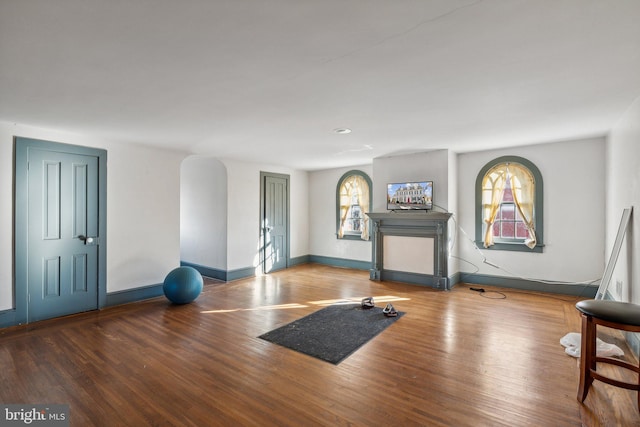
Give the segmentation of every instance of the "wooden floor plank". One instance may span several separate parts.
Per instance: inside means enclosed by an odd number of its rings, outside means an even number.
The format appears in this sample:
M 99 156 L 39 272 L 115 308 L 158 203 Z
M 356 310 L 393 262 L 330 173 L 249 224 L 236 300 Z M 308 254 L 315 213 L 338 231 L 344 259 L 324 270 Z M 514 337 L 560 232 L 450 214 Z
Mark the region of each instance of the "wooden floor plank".
M 574 297 L 518 291 L 484 286 L 486 293 L 473 292 L 463 283 L 446 292 L 401 283 L 369 281 L 367 272 L 309 264 L 267 275 L 223 284 L 208 280 L 202 295 L 192 304 L 173 306 L 164 297 L 88 313 L 0 330 L 0 401 L 6 403 L 68 403 L 73 426 L 331 425 L 522 426 L 640 426 L 635 393 L 595 382 L 584 404 L 577 402 L 578 360 L 566 355 L 558 340 L 568 332 L 579 332 L 580 324 Z M 357 301 L 371 295 L 379 306 L 389 301 L 406 315 L 336 366 L 262 340 L 256 337 L 341 299 Z M 623 340 L 613 331 L 605 331 L 601 338 L 620 345 L 631 359 Z

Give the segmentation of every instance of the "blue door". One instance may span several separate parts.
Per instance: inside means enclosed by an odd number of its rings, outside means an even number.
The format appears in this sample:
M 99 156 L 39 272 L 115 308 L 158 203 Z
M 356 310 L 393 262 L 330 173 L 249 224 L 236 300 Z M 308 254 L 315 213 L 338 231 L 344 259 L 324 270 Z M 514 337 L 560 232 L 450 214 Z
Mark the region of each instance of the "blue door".
M 263 271 L 266 273 L 277 270 L 287 268 L 289 260 L 289 212 L 288 205 L 289 201 L 288 190 L 289 179 L 288 175 L 266 173 L 262 172 L 262 183 L 263 191 L 262 196 L 263 214 L 261 219 L 262 223 L 263 243 L 262 257 L 263 261 Z
M 26 246 L 16 244 L 16 310 L 22 312 L 19 289 L 26 289 L 26 323 L 95 309 L 99 308 L 99 285 L 104 265 L 100 261 L 102 244 L 105 236 L 101 235 L 99 155 L 83 154 L 87 150 L 81 147 L 53 145 L 53 150 L 39 144 L 27 145 L 34 140 L 23 141 L 16 139 L 16 158 L 24 158 L 26 162 L 26 183 L 20 183 L 26 194 L 17 198 L 17 206 L 23 200 L 21 213 L 16 209 L 17 215 L 26 215 L 26 218 L 17 219 L 16 242 L 26 240 Z M 17 179 L 19 169 L 16 165 Z M 21 231 L 19 224 L 24 224 Z

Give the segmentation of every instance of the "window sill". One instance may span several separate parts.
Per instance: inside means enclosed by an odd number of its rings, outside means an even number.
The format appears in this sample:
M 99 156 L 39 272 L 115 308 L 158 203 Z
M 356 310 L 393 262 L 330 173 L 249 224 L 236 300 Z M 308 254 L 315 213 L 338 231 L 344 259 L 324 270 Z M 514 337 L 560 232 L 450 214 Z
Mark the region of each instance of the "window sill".
M 476 244 L 480 250 L 489 250 L 493 251 L 497 250 L 508 251 L 522 252 L 537 253 L 543 253 L 544 244 L 539 243 L 532 249 L 528 247 L 523 243 L 512 243 L 496 242 L 493 246 L 486 248 L 483 246 L 485 242 L 481 241 L 475 241 Z
M 342 236 L 344 237 L 338 237 L 336 234 L 337 239 L 340 240 L 350 240 L 357 241 L 370 242 L 370 240 L 363 240 L 359 234 L 357 235 L 346 234 Z

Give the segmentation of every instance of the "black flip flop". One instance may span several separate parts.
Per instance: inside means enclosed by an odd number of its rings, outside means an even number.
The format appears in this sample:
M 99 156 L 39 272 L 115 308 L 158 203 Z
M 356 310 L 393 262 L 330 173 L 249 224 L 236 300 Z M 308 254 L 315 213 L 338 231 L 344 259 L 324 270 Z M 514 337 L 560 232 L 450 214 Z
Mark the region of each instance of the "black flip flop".
M 395 317 L 397 316 L 397 312 L 393 306 L 392 306 L 389 302 L 383 310 L 383 314 L 387 317 Z
M 362 299 L 361 304 L 362 308 L 368 309 L 374 307 L 374 302 L 373 297 L 367 297 Z

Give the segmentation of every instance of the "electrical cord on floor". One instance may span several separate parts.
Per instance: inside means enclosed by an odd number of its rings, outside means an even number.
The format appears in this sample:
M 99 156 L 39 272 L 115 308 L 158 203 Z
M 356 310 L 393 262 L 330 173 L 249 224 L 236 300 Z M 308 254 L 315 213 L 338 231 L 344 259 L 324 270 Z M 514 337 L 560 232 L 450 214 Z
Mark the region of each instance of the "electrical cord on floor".
M 582 295 L 575 295 L 563 294 L 560 296 L 554 296 L 553 294 L 540 291 L 521 290 L 513 288 L 508 289 L 503 292 L 497 291 L 488 291 L 483 288 L 470 287 L 469 290 L 477 292 L 483 297 L 491 299 L 506 299 L 508 293 L 515 294 L 536 295 L 537 297 L 541 297 L 553 299 L 563 302 L 578 301 L 583 299 Z M 494 294 L 498 294 L 498 296 L 490 296 Z
M 462 227 L 458 225 L 453 215 L 452 216 L 456 230 L 459 229 L 464 237 L 470 242 L 472 246 L 478 253 L 482 259 L 482 263 L 490 266 L 509 274 L 513 277 L 524 280 L 544 284 L 574 286 L 581 286 L 582 288 L 578 295 L 578 298 L 582 296 L 587 289 L 602 279 L 600 278 L 579 282 L 572 282 L 548 280 L 525 277 L 515 273 L 499 265 L 489 261 L 473 239 L 470 238 Z M 475 266 L 476 270 L 473 274 L 479 271 L 479 267 L 475 264 L 467 260 L 460 257 L 454 257 Z M 451 247 L 452 248 L 455 244 L 455 239 Z
M 564 302 L 576 301 L 575 302 L 585 298 L 580 295 L 563 294 L 559 294 L 559 296 L 556 296 L 552 293 L 542 291 L 524 290 L 519 290 L 511 287 L 508 291 L 504 291 L 507 293 L 516 294 L 514 293 L 529 295 L 535 295 L 538 297 L 553 299 Z
M 503 292 L 495 291 L 487 291 L 483 288 L 478 288 L 470 287 L 469 289 L 472 291 L 478 292 L 478 294 L 482 297 L 490 299 L 505 299 L 508 297 Z M 498 296 L 493 296 L 496 295 Z
M 509 274 L 514 277 L 524 280 L 545 284 L 575 286 L 583 287 L 576 297 L 576 300 L 581 299 L 585 291 L 600 280 L 601 278 L 580 282 L 571 282 L 547 280 L 524 277 L 514 273 L 488 260 L 484 254 L 477 245 L 475 241 L 469 237 L 465 231 L 457 222 L 455 214 L 452 213 L 451 219 L 454 223 L 453 232 L 449 242 L 449 253 L 452 253 L 458 238 L 458 229 L 462 232 L 463 236 L 471 243 L 473 248 L 477 251 L 481 258 L 483 263 Z M 450 257 L 469 264 L 476 269 L 472 272 L 464 272 L 470 274 L 474 274 L 480 271 L 480 267 L 476 264 L 468 260 L 458 256 L 450 255 Z M 433 204 L 434 207 L 439 209 L 446 213 L 449 211 L 440 205 Z M 502 292 L 490 291 L 500 294 L 500 298 L 492 298 L 495 299 L 506 299 L 506 295 Z M 480 295 L 488 298 L 483 290 Z

